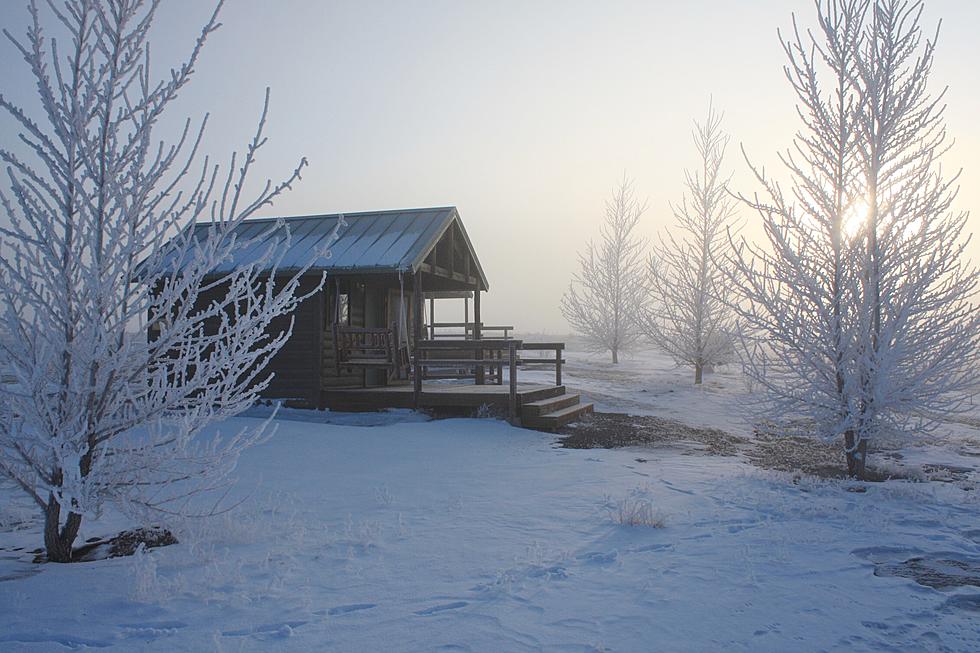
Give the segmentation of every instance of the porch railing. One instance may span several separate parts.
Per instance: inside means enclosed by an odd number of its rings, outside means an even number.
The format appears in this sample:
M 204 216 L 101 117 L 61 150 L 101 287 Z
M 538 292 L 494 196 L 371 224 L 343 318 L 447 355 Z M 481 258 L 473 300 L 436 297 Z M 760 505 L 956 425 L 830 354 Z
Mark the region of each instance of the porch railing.
M 422 382 L 429 367 L 457 367 L 469 371 L 466 376 L 473 376 L 475 384 L 482 384 L 488 367 L 496 371 L 496 384 L 502 384 L 502 372 L 505 364 L 508 370 L 509 389 L 508 414 L 512 421 L 517 419 L 518 367 L 532 368 L 555 366 L 555 386 L 562 385 L 562 372 L 564 343 L 553 342 L 541 343 L 531 343 L 509 338 L 482 338 L 464 340 L 432 339 L 419 341 L 416 345 L 412 361 L 413 365 L 414 402 L 417 409 L 421 403 Z M 523 358 L 519 355 L 521 351 L 541 351 L 554 352 L 554 357 L 539 356 Z M 437 352 L 439 356 L 429 357 Z
M 430 340 L 443 339 L 464 339 L 469 340 L 474 338 L 476 322 L 434 322 L 423 326 L 424 332 L 428 334 Z M 503 339 L 509 339 L 514 327 L 510 325 L 488 325 L 480 323 L 481 334 L 494 333 L 499 333 Z M 454 329 L 445 333 L 437 330 Z M 458 332 L 462 328 L 462 333 Z

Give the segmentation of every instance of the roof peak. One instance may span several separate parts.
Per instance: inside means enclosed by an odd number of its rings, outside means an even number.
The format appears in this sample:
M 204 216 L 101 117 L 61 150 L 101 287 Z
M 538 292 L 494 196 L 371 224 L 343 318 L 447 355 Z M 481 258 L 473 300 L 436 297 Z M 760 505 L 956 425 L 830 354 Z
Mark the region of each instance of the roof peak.
M 329 218 L 335 218 L 341 214 L 347 219 L 354 219 L 364 216 L 374 216 L 387 214 L 414 213 L 424 212 L 457 210 L 457 206 L 451 205 L 445 206 L 408 208 L 402 209 L 391 209 L 349 212 L 339 212 L 284 216 L 271 216 L 256 218 L 247 218 L 246 222 L 250 223 L 267 222 L 274 222 L 279 220 L 288 221 L 308 219 Z
M 280 236 L 276 224 L 282 225 L 290 234 L 289 246 L 278 263 L 278 272 L 303 268 L 312 256 L 318 257 L 313 270 L 349 274 L 355 271 L 370 272 L 418 270 L 426 257 L 452 224 L 457 224 L 474 263 L 482 288 L 488 288 L 486 278 L 460 219 L 459 211 L 453 206 L 430 208 L 397 209 L 344 213 L 348 225 L 341 230 L 335 243 L 329 240 L 340 214 L 323 214 L 249 219 L 234 225 L 234 232 L 244 240 L 259 239 L 216 268 L 215 274 L 223 273 L 251 260 L 261 252 L 266 239 Z M 196 234 L 202 236 L 211 223 L 198 222 Z M 319 257 L 320 249 L 330 243 L 330 259 Z

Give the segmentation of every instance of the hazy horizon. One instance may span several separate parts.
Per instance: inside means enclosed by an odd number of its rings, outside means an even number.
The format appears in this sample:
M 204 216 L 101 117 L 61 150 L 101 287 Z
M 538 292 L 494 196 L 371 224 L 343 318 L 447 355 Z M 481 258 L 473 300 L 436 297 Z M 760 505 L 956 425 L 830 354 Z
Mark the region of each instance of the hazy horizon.
M 491 283 L 483 308 L 485 322 L 512 324 L 521 332 L 569 333 L 558 303 L 577 267 L 576 255 L 597 232 L 605 201 L 625 172 L 634 179 L 637 196 L 650 200 L 641 231 L 650 239 L 674 223 L 668 204 L 682 200 L 684 168 L 696 163 L 690 128 L 706 112 L 709 96 L 725 114 L 724 127 L 731 137 L 727 161 L 735 190 L 749 194 L 757 190 L 738 149 L 743 145 L 755 163 L 778 172 L 777 151 L 787 148 L 798 125 L 794 98 L 781 70 L 785 60 L 776 31 L 789 29 L 793 10 L 803 26 L 813 25 L 814 5 L 810 1 L 731 3 L 451 3 L 268 2 L 239 0 L 224 7 L 221 28 L 208 42 L 193 81 L 165 119 L 158 135 L 168 134 L 187 117 L 211 116 L 204 151 L 223 161 L 251 138 L 266 86 L 273 88 L 266 146 L 252 182 L 287 177 L 303 155 L 311 162 L 299 184 L 262 215 L 291 215 L 456 205 Z M 931 84 L 933 95 L 948 85 L 946 125 L 954 146 L 943 162 L 948 175 L 962 167 L 957 209 L 972 210 L 968 231 L 979 232 L 980 180 L 980 91 L 975 80 L 980 47 L 972 28 L 980 22 L 980 5 L 946 0 L 927 0 L 923 23 L 927 33 L 944 18 Z M 211 9 L 211 2 L 163 1 L 151 40 L 157 78 L 184 59 Z M 30 110 L 36 106 L 28 70 L 10 44 L 4 41 L 0 89 Z M 25 30 L 29 16 L 18 1 L 0 7 L 0 24 L 19 38 Z M 757 218 L 743 208 L 747 236 L 757 235 Z M 975 239 L 968 250 L 974 262 L 980 259 L 980 245 Z

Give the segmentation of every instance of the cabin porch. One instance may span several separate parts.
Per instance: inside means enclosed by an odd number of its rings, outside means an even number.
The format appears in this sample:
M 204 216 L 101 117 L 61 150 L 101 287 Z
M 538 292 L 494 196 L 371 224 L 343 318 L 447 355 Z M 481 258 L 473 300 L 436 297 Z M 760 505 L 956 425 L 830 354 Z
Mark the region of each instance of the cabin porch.
M 473 412 L 485 406 L 500 415 L 506 415 L 512 423 L 531 428 L 554 430 L 592 411 L 592 404 L 583 402 L 578 394 L 568 393 L 562 383 L 563 343 L 532 343 L 510 338 L 484 339 L 463 338 L 448 340 L 419 340 L 415 344 L 410 363 L 410 378 L 381 385 L 341 388 L 333 387 L 320 398 L 322 407 L 340 411 L 365 411 L 392 408 L 403 408 Z M 518 382 L 519 369 L 554 369 L 555 384 Z

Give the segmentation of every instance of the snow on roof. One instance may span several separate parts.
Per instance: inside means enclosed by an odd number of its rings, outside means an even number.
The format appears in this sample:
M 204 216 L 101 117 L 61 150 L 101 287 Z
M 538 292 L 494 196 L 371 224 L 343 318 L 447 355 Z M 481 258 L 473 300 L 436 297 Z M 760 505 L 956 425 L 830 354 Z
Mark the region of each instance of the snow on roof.
M 339 273 L 416 271 L 451 224 L 456 221 L 473 258 L 483 287 L 487 288 L 487 280 L 461 222 L 456 207 L 443 207 L 373 211 L 342 214 L 348 226 L 341 228 L 338 239 L 330 248 L 330 258 L 318 257 L 310 270 Z M 282 232 L 274 227 L 278 220 L 289 230 L 291 240 L 289 248 L 279 266 L 279 270 L 284 272 L 301 268 L 325 246 L 341 214 L 316 215 L 245 220 L 236 230 L 239 238 L 248 239 L 267 234 L 252 247 L 241 250 L 233 259 L 223 262 L 214 272 L 227 273 L 255 256 L 269 239 L 282 237 Z M 195 226 L 197 238 L 204 238 L 210 223 L 202 222 Z

